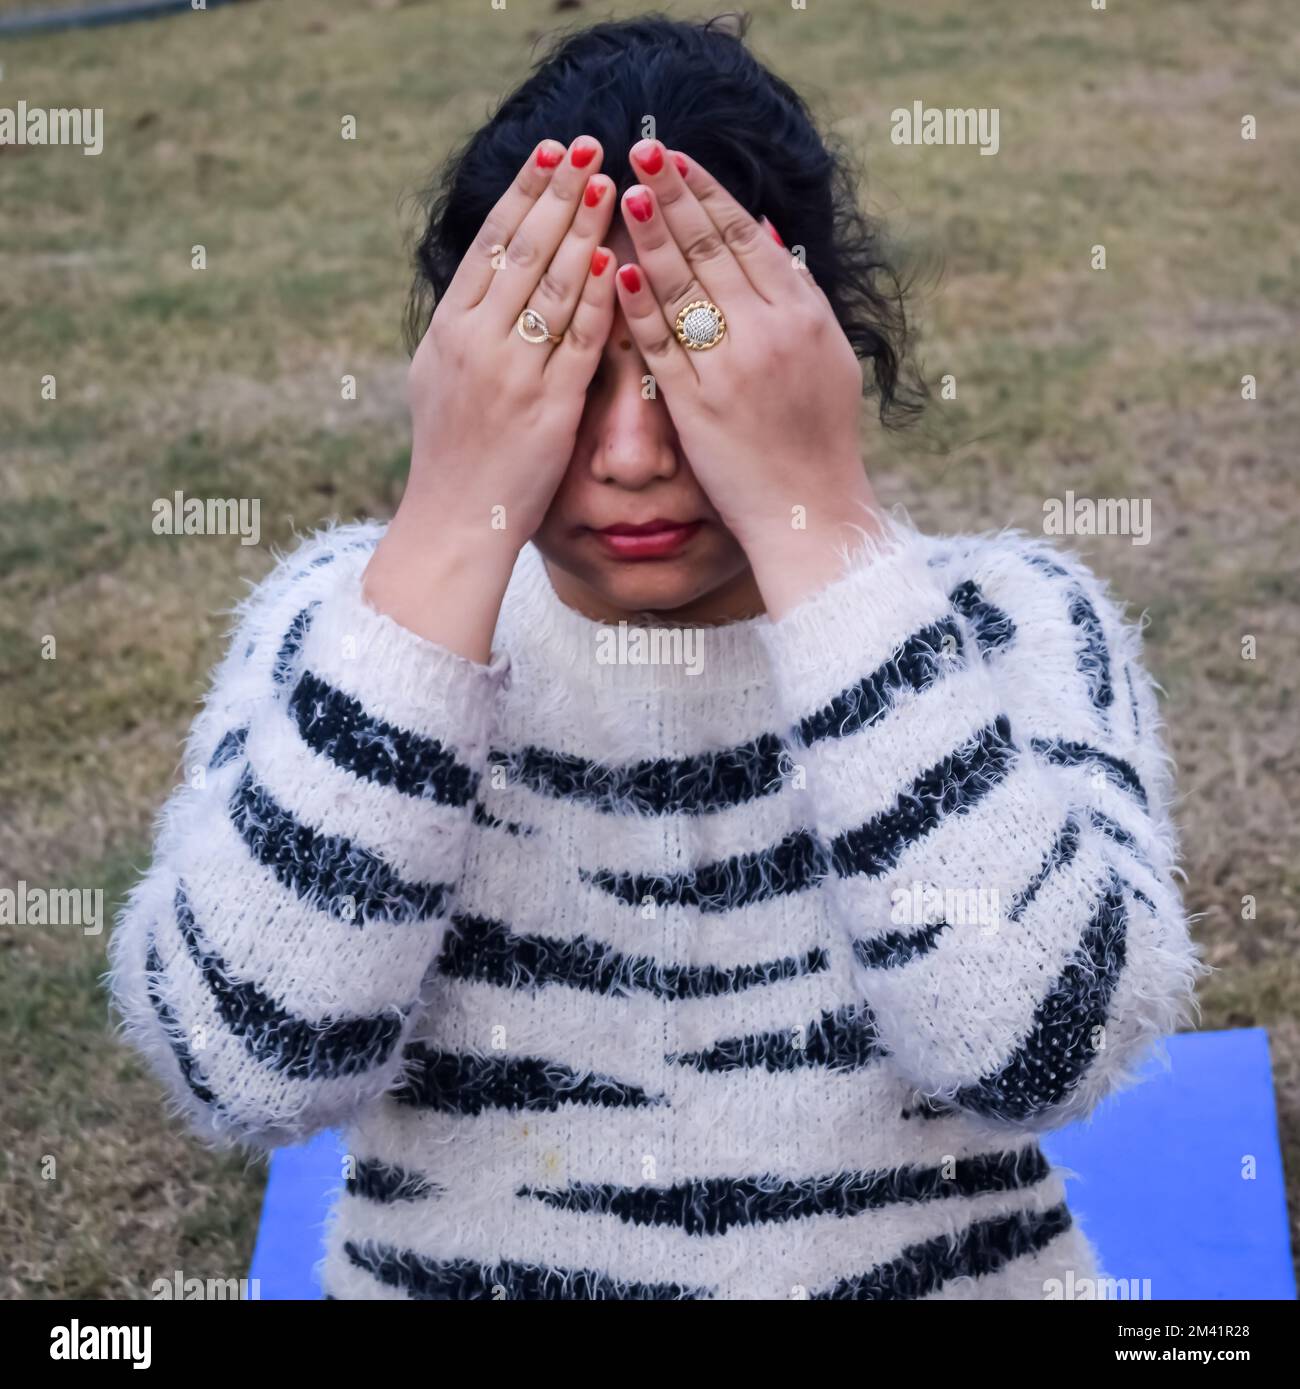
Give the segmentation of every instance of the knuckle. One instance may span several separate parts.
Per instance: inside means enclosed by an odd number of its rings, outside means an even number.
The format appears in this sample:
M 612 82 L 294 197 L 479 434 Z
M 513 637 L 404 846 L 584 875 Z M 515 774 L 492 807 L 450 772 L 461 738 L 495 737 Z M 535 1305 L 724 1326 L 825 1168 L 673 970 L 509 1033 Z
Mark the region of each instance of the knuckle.
M 521 372 L 505 372 L 497 384 L 497 394 L 499 402 L 513 415 L 531 407 L 534 391 L 530 374 Z
M 661 360 L 668 357 L 674 348 L 674 340 L 666 329 L 655 329 L 645 344 L 646 355 L 657 360 Z
M 538 170 L 534 163 L 530 160 L 528 165 L 522 170 L 517 184 L 519 191 L 527 198 L 532 201 L 536 201 L 546 189 L 548 180 L 546 176 Z
M 497 216 L 491 215 L 484 222 L 476 239 L 475 249 L 480 253 L 486 256 L 493 254 L 496 247 L 503 245 L 509 240 L 504 225 Z
M 692 276 L 685 281 L 673 284 L 671 292 L 665 297 L 665 304 L 681 307 L 687 303 L 705 297 L 699 282 Z
M 518 268 L 526 268 L 532 265 L 538 257 L 538 250 L 535 242 L 529 237 L 525 235 L 516 235 L 509 243 L 506 254 L 507 262 Z
M 595 346 L 595 339 L 582 317 L 578 316 L 571 321 L 565 333 L 565 344 L 569 345 L 579 352 L 587 352 Z
M 727 243 L 738 250 L 747 251 L 758 244 L 762 234 L 757 223 L 746 217 L 734 216 L 727 220 L 722 230 L 722 235 Z
M 446 360 L 449 354 L 449 349 L 454 349 L 456 342 L 456 335 L 449 329 L 444 316 L 436 314 L 412 359 L 411 368 L 412 373 L 418 373 L 426 369 L 431 360 Z
M 440 352 L 438 360 L 439 369 L 445 371 L 450 375 L 457 375 L 462 373 L 466 370 L 468 363 L 467 351 L 463 343 L 452 342 L 446 350 Z
M 558 302 L 562 302 L 567 299 L 570 287 L 562 276 L 556 273 L 552 267 L 543 273 L 538 286 L 540 297 Z
M 708 261 L 716 258 L 722 250 L 723 246 L 722 240 L 716 230 L 711 228 L 697 233 L 689 238 L 684 249 L 688 259 L 695 261 Z

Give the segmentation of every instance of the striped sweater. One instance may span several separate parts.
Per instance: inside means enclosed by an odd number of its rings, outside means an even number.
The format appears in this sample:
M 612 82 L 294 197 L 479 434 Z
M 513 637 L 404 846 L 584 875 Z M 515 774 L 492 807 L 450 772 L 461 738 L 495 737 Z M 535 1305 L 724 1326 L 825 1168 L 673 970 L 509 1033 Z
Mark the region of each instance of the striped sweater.
M 1018 533 L 938 539 L 891 522 L 885 540 L 856 551 L 842 577 L 786 615 L 691 631 L 698 660 L 650 662 L 559 601 L 531 545 L 517 562 L 486 666 L 422 639 L 364 604 L 360 577 L 382 527 L 354 524 L 316 534 L 251 595 L 188 744 L 187 779 L 164 809 L 152 867 L 125 904 L 111 944 L 112 984 L 125 1029 L 165 1081 L 174 1107 L 214 1144 L 279 1145 L 336 1125 L 347 1151 L 321 1272 L 327 1296 L 340 1298 L 813 1299 L 1038 1298 L 1102 1272 L 1037 1139 L 1131 1079 L 1151 1044 L 1190 1019 L 1200 970 L 1177 889 L 1168 764 L 1138 632 L 1079 561 Z

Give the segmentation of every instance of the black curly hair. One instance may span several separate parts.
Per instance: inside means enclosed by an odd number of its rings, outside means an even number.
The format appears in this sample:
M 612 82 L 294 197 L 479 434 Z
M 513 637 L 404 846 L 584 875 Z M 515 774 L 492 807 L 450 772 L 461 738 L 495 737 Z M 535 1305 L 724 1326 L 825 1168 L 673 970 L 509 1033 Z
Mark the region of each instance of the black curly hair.
M 860 360 L 873 366 L 864 388 L 877 394 L 882 425 L 906 423 L 923 408 L 927 391 L 918 373 L 908 367 L 909 331 L 900 272 L 886 257 L 879 229 L 860 209 L 851 161 L 819 132 L 803 98 L 758 61 L 744 44 L 749 16 L 731 13 L 695 23 L 654 14 L 558 34 L 529 76 L 444 165 L 422 199 L 425 224 L 415 251 L 416 274 L 407 311 L 407 340 L 412 352 L 489 211 L 542 138 L 568 143 L 582 133 L 597 138 L 606 152 L 602 168 L 622 192 L 637 181 L 627 158 L 629 145 L 645 135 L 644 117 L 654 116 L 654 136 L 704 165 L 753 216 L 766 215 L 789 247 L 803 246 L 805 260 Z

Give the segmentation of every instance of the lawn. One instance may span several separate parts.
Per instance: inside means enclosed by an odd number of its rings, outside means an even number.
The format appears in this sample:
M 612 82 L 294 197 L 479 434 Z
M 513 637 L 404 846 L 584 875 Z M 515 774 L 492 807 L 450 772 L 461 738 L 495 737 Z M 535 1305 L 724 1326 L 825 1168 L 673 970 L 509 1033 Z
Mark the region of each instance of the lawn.
M 255 1 L 146 23 L 0 42 L 0 105 L 103 107 L 105 150 L 0 147 L 0 884 L 100 887 L 114 901 L 147 861 L 153 816 L 179 771 L 181 741 L 228 625 L 225 610 L 272 564 L 272 550 L 326 518 L 388 514 L 401 486 L 408 444 L 401 332 L 415 194 L 435 164 L 525 71 L 534 39 L 556 25 L 636 12 L 634 5 L 320 0 L 311 5 Z M 1300 362 L 1300 36 L 1287 7 L 1261 0 L 1052 4 L 761 0 L 754 4 L 753 48 L 801 90 L 867 169 L 866 198 L 917 267 L 921 363 L 933 384 L 950 375 L 957 390 L 906 436 L 864 440 L 878 492 L 933 529 L 1042 528 L 1043 501 L 1065 493 L 1150 499 L 1151 544 L 1116 536 L 1080 541 L 1081 552 L 1148 623 L 1146 639 L 1178 768 L 1187 903 L 1215 974 L 1202 989 L 1203 1027 L 1269 1027 L 1295 1212 L 1300 1213 L 1300 855 L 1294 810 L 1300 611 L 1295 548 Z M 248 1265 L 265 1171 L 257 1161 L 210 1154 L 164 1113 L 157 1086 L 112 1035 L 102 981 L 107 933 L 0 925 L 0 1042 L 8 1071 L 0 1095 L 0 1296 L 143 1297 L 156 1277 L 239 1277 Z M 262 544 L 154 535 L 152 502 L 174 493 L 261 498 Z M 914 103 L 999 109 L 1001 150 L 891 144 L 891 110 Z M 340 139 L 343 116 L 356 117 L 358 139 Z M 341 399 L 342 375 L 356 376 L 356 400 Z M 1258 139 L 1241 139 L 1243 115 L 1255 117 Z

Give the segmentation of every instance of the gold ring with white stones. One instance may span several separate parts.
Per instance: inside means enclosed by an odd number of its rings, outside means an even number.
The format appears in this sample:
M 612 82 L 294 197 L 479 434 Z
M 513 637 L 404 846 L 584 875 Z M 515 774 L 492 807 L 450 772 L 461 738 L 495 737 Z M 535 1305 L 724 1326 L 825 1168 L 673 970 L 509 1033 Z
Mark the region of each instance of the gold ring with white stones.
M 550 332 L 543 316 L 534 310 L 526 308 L 520 315 L 517 321 L 517 330 L 520 336 L 530 343 L 561 342 L 564 334 L 554 334 Z
M 690 350 L 699 351 L 708 350 L 719 344 L 726 332 L 726 321 L 720 309 L 711 300 L 703 299 L 690 302 L 682 308 L 676 318 L 675 333 L 679 341 Z

